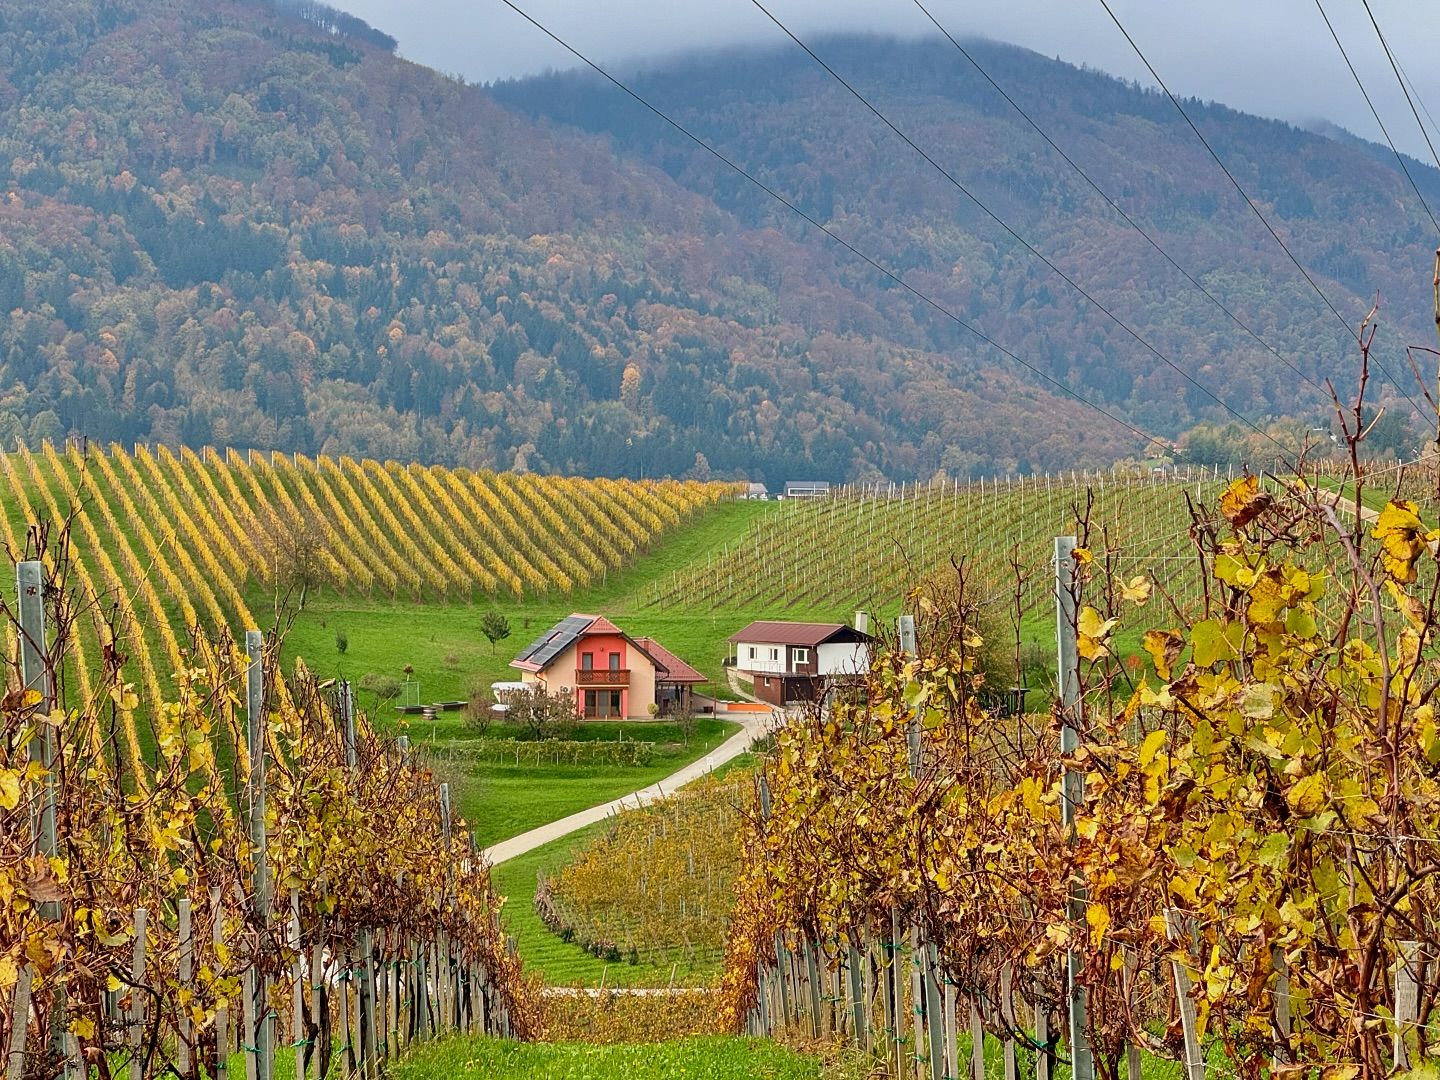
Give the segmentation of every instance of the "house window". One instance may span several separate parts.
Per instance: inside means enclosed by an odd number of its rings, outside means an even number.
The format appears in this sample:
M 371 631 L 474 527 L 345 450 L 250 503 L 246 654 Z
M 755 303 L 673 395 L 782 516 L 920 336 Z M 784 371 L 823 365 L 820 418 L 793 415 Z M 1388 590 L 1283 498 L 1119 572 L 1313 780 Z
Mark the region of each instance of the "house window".
M 780 659 L 780 652 L 779 648 L 769 648 L 769 660 L 772 662 L 778 662 Z
M 614 671 L 619 671 L 621 667 L 621 654 L 617 652 L 611 652 L 609 655 L 609 670 Z
M 588 718 L 620 718 L 622 714 L 621 703 L 621 692 L 617 690 L 586 690 L 584 696 L 584 715 Z
M 581 654 L 581 669 L 587 671 L 593 670 L 594 666 L 594 654 L 589 652 Z
M 757 657 L 757 648 L 754 646 L 748 646 L 748 660 L 754 661 Z
M 795 648 L 793 655 L 793 661 L 796 666 L 809 663 L 809 648 Z
M 763 685 L 767 688 L 771 686 L 771 679 L 768 677 L 764 677 L 763 681 Z

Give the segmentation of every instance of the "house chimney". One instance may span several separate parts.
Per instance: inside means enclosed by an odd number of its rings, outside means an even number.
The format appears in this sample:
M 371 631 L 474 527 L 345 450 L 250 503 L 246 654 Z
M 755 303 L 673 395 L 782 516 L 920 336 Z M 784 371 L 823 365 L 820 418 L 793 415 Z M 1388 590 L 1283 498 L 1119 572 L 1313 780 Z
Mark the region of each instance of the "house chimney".
M 854 628 L 861 633 L 868 633 L 868 612 L 861 610 L 856 610 L 854 618 Z

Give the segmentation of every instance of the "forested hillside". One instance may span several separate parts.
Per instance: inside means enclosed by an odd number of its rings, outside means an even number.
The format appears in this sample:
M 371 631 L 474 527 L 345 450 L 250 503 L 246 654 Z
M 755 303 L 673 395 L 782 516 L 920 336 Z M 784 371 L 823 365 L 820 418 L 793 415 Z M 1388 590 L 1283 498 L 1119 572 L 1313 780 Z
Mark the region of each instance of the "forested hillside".
M 1140 423 L 1171 433 L 1217 407 L 1041 263 L 799 49 L 789 46 L 689 57 L 634 74 L 633 87 L 847 238 L 1067 384 L 1125 408 Z M 809 42 L 819 56 L 1009 225 L 1175 362 L 1251 417 L 1290 412 L 1318 395 L 1180 274 L 1053 150 L 967 59 L 944 39 L 909 43 L 854 35 Z M 979 64 L 1071 158 L 1172 256 L 1267 342 L 1309 377 L 1354 373 L 1354 344 L 1164 95 L 1011 46 L 973 41 L 966 47 Z M 1185 108 L 1237 179 L 1352 325 L 1358 325 L 1377 292 L 1389 327 L 1377 350 L 1414 397 L 1403 344 L 1434 342 L 1427 328 L 1436 234 L 1389 150 L 1349 137 L 1331 138 L 1208 103 L 1188 101 Z M 626 156 L 649 161 L 751 225 L 794 229 L 793 215 L 595 76 L 573 71 L 498 85 L 496 98 L 529 113 L 609 135 Z M 975 346 L 953 323 L 919 311 L 917 327 L 866 328 L 966 354 Z M 1407 164 L 1433 209 L 1440 201 L 1440 171 L 1411 160 Z
M 395 58 L 385 33 L 307 0 L 200 3 L 196 0 L 0 0 L 0 312 L 0 444 L 83 432 L 93 438 L 257 447 L 583 474 L 893 479 L 1098 465 L 1141 451 L 1138 439 L 1035 379 L 777 210 L 636 108 L 571 75 L 482 90 Z M 848 236 L 1049 373 L 1164 436 L 1224 415 L 977 218 L 801 55 L 754 53 L 681 61 L 642 77 L 645 89 Z M 998 101 L 984 101 L 952 52 L 855 39 L 826 46 L 889 87 L 880 96 L 1011 220 L 1182 364 L 1250 413 L 1321 414 L 1288 372 L 1146 252 Z M 1012 49 L 986 51 L 1105 183 L 1229 302 L 1309 373 L 1348 371 L 1351 356 L 1313 297 L 1152 95 Z M 1399 175 L 1364 150 L 1215 108 L 1202 114 L 1345 311 L 1357 319 L 1372 288 L 1410 328 L 1386 333 L 1390 368 L 1424 321 L 1427 243 Z

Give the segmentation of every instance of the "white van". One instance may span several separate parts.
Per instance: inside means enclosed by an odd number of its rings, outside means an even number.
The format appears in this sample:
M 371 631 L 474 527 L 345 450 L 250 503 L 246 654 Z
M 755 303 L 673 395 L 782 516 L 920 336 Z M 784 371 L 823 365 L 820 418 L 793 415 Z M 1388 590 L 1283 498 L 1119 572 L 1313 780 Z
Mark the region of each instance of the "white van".
M 531 684 L 521 681 L 498 681 L 491 684 L 492 693 L 497 701 L 491 707 L 491 711 L 502 714 L 509 710 L 506 701 L 508 696 L 517 692 L 523 692 L 530 689 Z

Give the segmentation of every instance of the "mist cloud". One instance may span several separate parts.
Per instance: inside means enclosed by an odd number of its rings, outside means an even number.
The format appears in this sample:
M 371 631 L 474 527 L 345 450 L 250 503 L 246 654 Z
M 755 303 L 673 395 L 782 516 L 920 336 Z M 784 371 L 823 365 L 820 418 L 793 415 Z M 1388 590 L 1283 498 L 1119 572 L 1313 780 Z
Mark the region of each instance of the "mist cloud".
M 1115 10 L 1175 93 L 1219 101 L 1245 111 L 1304 124 L 1326 119 L 1379 142 L 1381 135 L 1312 0 L 1203 0 L 1197 3 L 1116 0 Z M 741 44 L 786 44 L 782 34 L 747 0 L 517 0 L 527 11 L 603 64 L 625 66 L 689 50 Z M 398 38 L 402 56 L 479 83 L 574 66 L 573 58 L 496 0 L 337 0 L 339 5 Z M 931 10 L 953 33 L 992 38 L 1151 85 L 1152 80 L 1096 0 L 926 0 Z M 1329 0 L 1326 8 L 1398 147 L 1425 161 L 1431 158 L 1362 6 L 1354 0 Z M 910 0 L 767 0 L 767 5 L 802 36 L 856 29 L 912 38 L 936 32 Z M 1401 65 L 1431 109 L 1440 117 L 1440 70 L 1432 63 L 1440 37 L 1440 11 L 1432 0 L 1371 0 L 1371 5 Z

